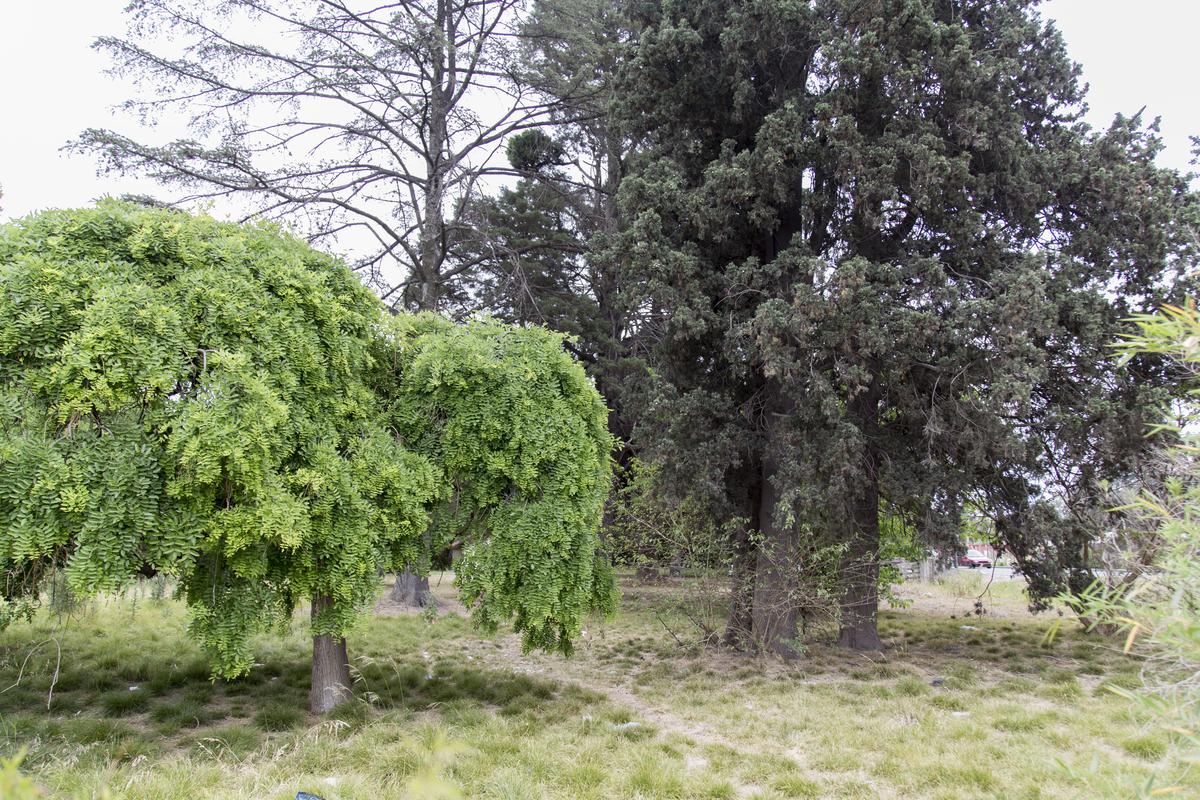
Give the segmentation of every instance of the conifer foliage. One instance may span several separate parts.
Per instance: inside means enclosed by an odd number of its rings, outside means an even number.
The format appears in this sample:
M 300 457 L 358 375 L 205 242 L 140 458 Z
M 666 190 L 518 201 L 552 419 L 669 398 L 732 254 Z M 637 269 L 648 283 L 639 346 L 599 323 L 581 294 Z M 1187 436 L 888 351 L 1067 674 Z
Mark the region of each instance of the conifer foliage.
M 1086 543 L 1097 533 L 1079 522 L 1101 503 L 1102 486 L 1136 471 L 1145 449 L 1144 426 L 1174 378 L 1148 358 L 1115 375 L 1108 352 L 1126 317 L 1188 292 L 1180 277 L 1195 260 L 1198 202 L 1185 176 L 1154 166 L 1160 138 L 1140 117 L 1118 117 L 1106 131 L 1093 130 L 1082 121 L 1086 93 L 1060 35 L 1029 0 L 688 0 L 651 4 L 618 91 L 617 113 L 641 150 L 620 184 L 623 229 L 607 249 L 641 318 L 637 347 L 656 368 L 644 409 L 633 409 L 641 458 L 663 465 L 663 484 L 729 507 L 729 517 L 749 520 L 739 551 L 729 641 L 795 655 L 796 583 L 810 551 L 830 543 L 844 548 L 841 643 L 876 650 L 881 509 L 917 529 L 925 542 L 952 550 L 969 507 L 994 519 L 998 542 L 1018 557 L 1035 601 L 1090 582 Z
M 480 536 L 462 568 L 465 592 L 485 626 L 514 616 L 529 645 L 567 649 L 585 611 L 609 600 L 611 583 L 593 563 L 609 463 L 604 403 L 554 335 L 542 330 L 515 331 L 490 322 L 462 328 L 430 318 L 387 318 L 379 301 L 340 262 L 269 226 L 245 226 L 107 201 L 95 209 L 48 212 L 0 229 L 0 566 L 3 582 L 0 624 L 34 603 L 44 579 L 60 570 L 81 595 L 120 589 L 141 574 L 174 575 L 192 614 L 192 630 L 211 657 L 214 675 L 233 677 L 251 668 L 253 634 L 287 623 L 299 601 L 313 600 L 314 710 L 325 710 L 344 698 L 350 684 L 342 635 L 377 592 L 380 571 L 420 562 L 443 530 Z M 318 675 L 322 648 L 334 656 Z

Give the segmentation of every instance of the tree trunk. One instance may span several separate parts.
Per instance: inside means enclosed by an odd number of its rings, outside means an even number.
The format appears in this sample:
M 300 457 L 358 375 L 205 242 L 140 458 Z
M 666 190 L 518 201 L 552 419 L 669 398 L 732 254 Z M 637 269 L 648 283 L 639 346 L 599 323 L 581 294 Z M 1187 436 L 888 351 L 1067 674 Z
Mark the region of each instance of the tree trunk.
M 769 431 L 764 458 L 759 523 L 760 541 L 757 549 L 754 581 L 752 622 L 753 640 L 760 652 L 771 652 L 789 659 L 798 658 L 800 654 L 793 644 L 797 637 L 797 623 L 800 611 L 797 601 L 797 581 L 799 550 L 798 536 L 794 526 L 782 526 L 776 523 L 776 508 L 780 499 L 776 476 L 778 462 L 777 451 L 779 445 Z
M 748 650 L 753 648 L 753 597 L 756 561 L 753 533 L 759 526 L 758 517 L 761 506 L 761 469 L 753 469 L 748 477 L 747 496 L 748 528 L 739 528 L 732 543 L 731 586 L 731 605 L 729 617 L 721 641 L 721 645 L 738 650 Z
M 426 179 L 422 187 L 422 210 L 419 220 L 418 255 L 420 263 L 418 310 L 437 312 L 443 291 L 442 276 L 447 252 L 444 210 L 447 177 L 450 169 L 449 117 L 453 109 L 453 97 L 457 75 L 453 59 L 453 44 L 457 40 L 452 12 L 446 3 L 437 3 L 435 21 L 440 42 L 435 38 L 430 59 L 431 68 L 426 121 L 428 126 L 424 150 Z
M 327 634 L 313 635 L 313 647 L 309 709 L 314 713 L 325 713 L 352 697 L 352 685 L 345 638 Z M 323 594 L 313 597 L 311 615 L 314 620 L 330 605 L 331 599 Z
M 842 617 L 839 638 L 839 646 L 860 650 L 879 650 L 883 648 L 877 629 L 880 532 L 879 527 L 879 498 L 878 485 L 872 473 L 864 476 L 863 484 L 847 510 L 850 523 L 849 546 L 843 564 L 843 579 L 845 587 L 841 608 Z
M 436 601 L 431 592 L 428 576 L 422 576 L 410 570 L 406 570 L 397 574 L 397 575 L 390 597 L 392 601 L 409 608 L 415 608 L 436 607 Z

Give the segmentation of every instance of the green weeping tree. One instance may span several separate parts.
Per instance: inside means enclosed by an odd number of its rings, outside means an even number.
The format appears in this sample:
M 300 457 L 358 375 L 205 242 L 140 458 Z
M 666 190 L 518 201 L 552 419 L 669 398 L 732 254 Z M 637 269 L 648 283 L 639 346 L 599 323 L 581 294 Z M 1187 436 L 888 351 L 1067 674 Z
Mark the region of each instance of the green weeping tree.
M 244 226 L 106 201 L 96 209 L 46 212 L 0 229 L 0 625 L 35 607 L 43 582 L 58 572 L 82 596 L 118 590 L 141 575 L 172 575 L 191 612 L 191 629 L 210 657 L 215 676 L 234 677 L 251 668 L 253 635 L 288 624 L 299 602 L 310 601 L 313 644 L 311 708 L 323 712 L 348 697 L 351 684 L 344 633 L 377 593 L 381 571 L 422 564 L 448 531 L 473 537 L 460 573 L 465 598 L 485 627 L 513 618 L 528 646 L 567 650 L 589 609 L 612 607 L 612 582 L 596 560 L 597 530 L 610 470 L 605 404 L 556 336 L 543 329 L 517 330 L 486 322 L 457 327 L 433 318 L 391 317 L 344 265 L 270 226 Z
M 375 385 L 385 423 L 400 439 L 438 465 L 443 481 L 437 500 L 430 506 L 423 555 L 445 549 L 454 538 L 469 543 L 455 576 L 463 601 L 476 611 L 476 619 L 489 628 L 511 616 L 527 647 L 569 652 L 585 609 L 612 610 L 614 581 L 606 561 L 595 556 L 602 510 L 610 487 L 613 440 L 607 430 L 607 411 L 591 380 L 562 346 L 562 337 L 543 328 L 518 328 L 487 320 L 458 325 L 432 314 L 392 317 L 377 357 Z

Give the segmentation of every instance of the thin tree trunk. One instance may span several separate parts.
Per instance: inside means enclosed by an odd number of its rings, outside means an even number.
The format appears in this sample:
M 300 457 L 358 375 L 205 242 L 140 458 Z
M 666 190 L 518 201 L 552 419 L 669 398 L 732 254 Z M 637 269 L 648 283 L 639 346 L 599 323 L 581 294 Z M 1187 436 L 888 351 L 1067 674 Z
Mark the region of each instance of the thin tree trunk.
M 439 34 L 446 32 L 447 38 L 432 61 L 431 87 L 428 110 L 428 137 L 425 155 L 426 159 L 427 179 L 423 189 L 418 247 L 419 265 L 419 288 L 416 300 L 417 310 L 437 313 L 441 298 L 441 274 L 445 252 L 445 222 L 444 217 L 445 183 L 447 170 L 449 97 L 452 92 L 445 83 L 448 79 L 445 47 L 454 40 L 449 28 L 451 21 L 447 5 L 440 2 L 437 7 L 437 24 Z M 431 594 L 428 577 L 407 569 L 397 574 L 391 594 L 392 601 L 409 608 L 424 608 L 435 603 Z M 430 539 L 427 531 L 424 538 L 425 548 L 429 549 Z
M 345 638 L 327 634 L 313 635 L 313 649 L 309 705 L 312 713 L 325 713 L 352 697 L 352 685 Z M 313 598 L 311 615 L 314 620 L 330 605 L 331 599 L 325 595 L 318 595 Z
M 420 281 L 417 303 L 418 310 L 437 312 L 443 291 L 442 278 L 446 248 L 444 209 L 447 176 L 451 167 L 450 158 L 449 123 L 457 77 L 454 56 L 455 34 L 451 9 L 445 2 L 439 2 L 436 7 L 437 34 L 442 38 L 433 45 L 437 49 L 430 55 L 431 69 L 427 111 L 428 137 L 425 143 L 426 180 L 422 188 L 423 193 L 418 246 Z

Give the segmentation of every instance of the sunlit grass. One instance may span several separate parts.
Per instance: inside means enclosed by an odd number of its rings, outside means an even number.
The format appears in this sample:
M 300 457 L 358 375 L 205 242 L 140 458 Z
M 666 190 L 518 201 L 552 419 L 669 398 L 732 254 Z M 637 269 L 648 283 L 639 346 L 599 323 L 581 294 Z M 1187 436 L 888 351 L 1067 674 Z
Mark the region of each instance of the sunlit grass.
M 0 634 L 0 688 L 17 684 L 0 695 L 0 755 L 27 748 L 24 767 L 55 796 L 93 797 L 105 786 L 115 798 L 292 798 L 302 789 L 328 799 L 435 796 L 420 786 L 454 786 L 467 798 L 1121 798 L 1179 779 L 1187 795 L 1200 785 L 1179 767 L 1170 736 L 1150 724 L 1104 686 L 1136 686 L 1139 664 L 1068 624 L 1047 642 L 1048 619 L 954 616 L 917 607 L 884 612 L 880 627 L 890 647 L 884 655 L 847 654 L 815 636 L 803 661 L 791 664 L 713 652 L 694 646 L 670 587 L 628 587 L 620 615 L 606 623 L 592 622 L 571 661 L 548 655 L 522 656 L 513 637 L 480 635 L 460 616 L 372 616 L 349 637 L 358 677 L 358 699 L 323 719 L 307 715 L 308 642 L 299 623 L 291 636 L 263 639 L 255 668 L 241 681 L 211 683 L 202 654 L 186 637 L 184 612 L 175 602 L 125 598 L 87 607 L 65 622 L 46 615 Z M 926 587 L 952 600 L 958 590 Z

